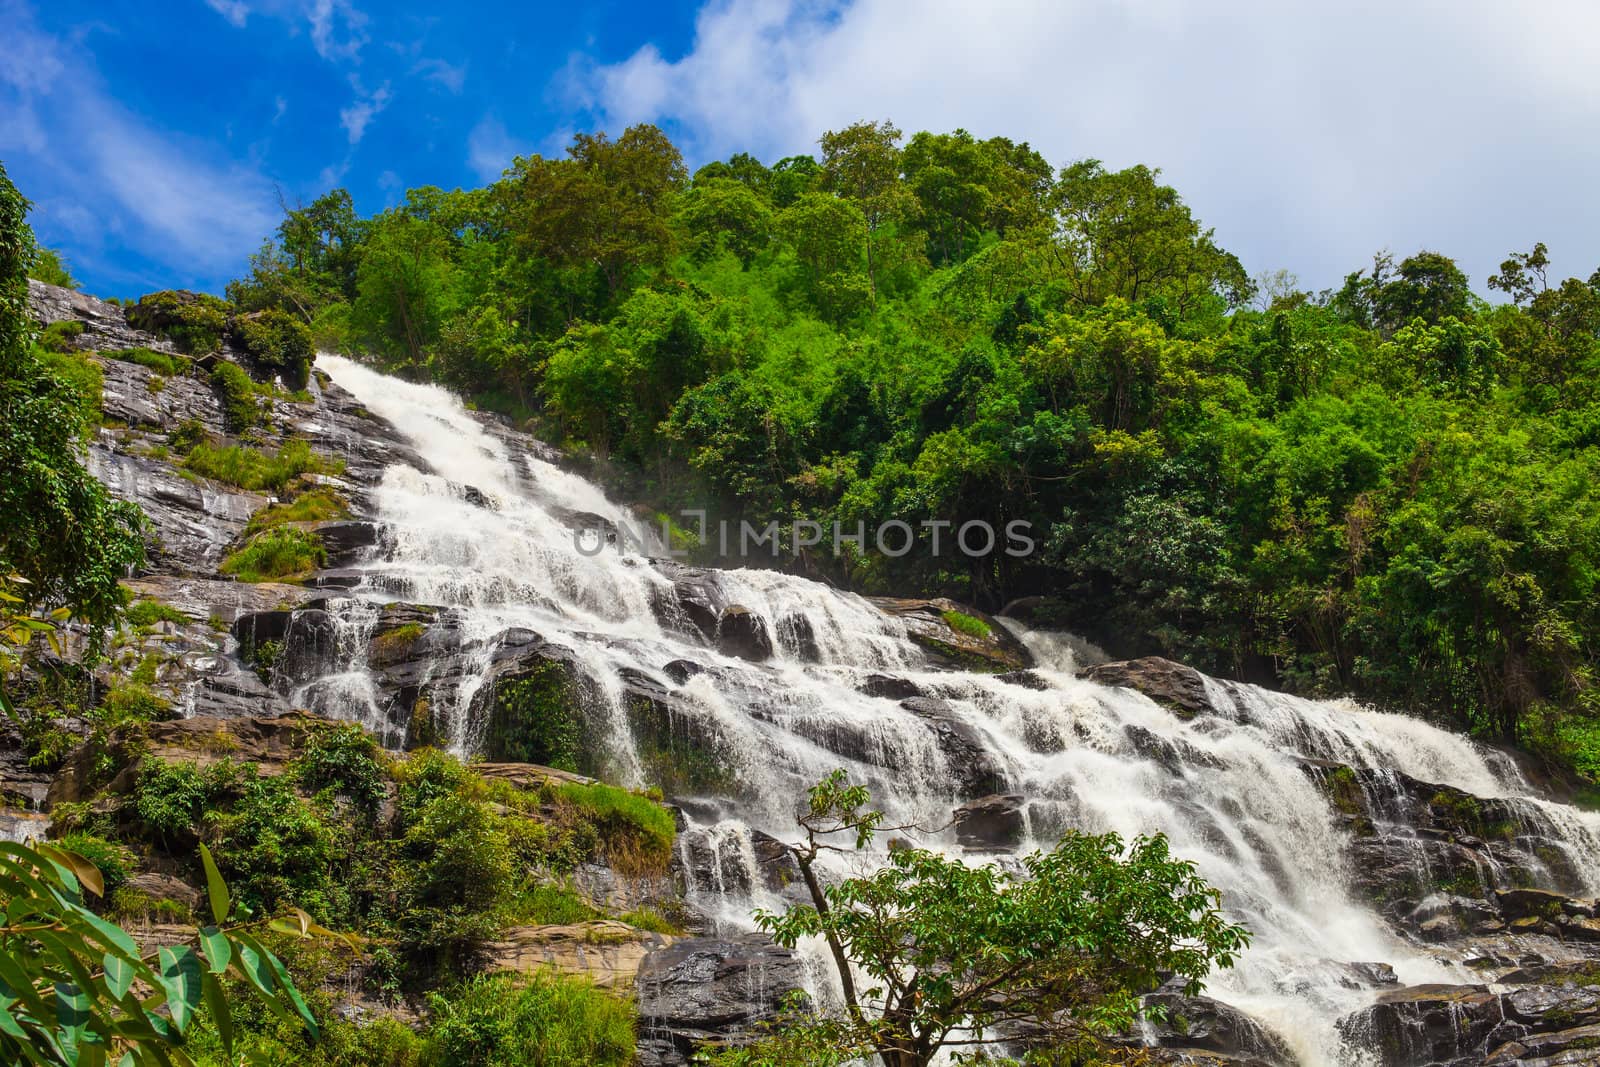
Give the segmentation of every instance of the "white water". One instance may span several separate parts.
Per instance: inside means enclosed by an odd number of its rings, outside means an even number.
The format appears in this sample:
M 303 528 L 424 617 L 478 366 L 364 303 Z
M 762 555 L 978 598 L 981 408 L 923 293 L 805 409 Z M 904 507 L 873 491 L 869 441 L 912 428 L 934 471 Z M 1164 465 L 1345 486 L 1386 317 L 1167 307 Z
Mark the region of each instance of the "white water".
M 357 640 L 373 599 L 393 598 L 452 607 L 467 639 L 483 642 L 478 671 L 468 670 L 445 713 L 453 748 L 471 754 L 482 734 L 465 713 L 501 631 L 523 626 L 572 649 L 594 683 L 592 713 L 611 739 L 615 774 L 631 785 L 646 784 L 618 700 L 620 669 L 642 670 L 676 692 L 730 774 L 736 793 L 687 836 L 719 858 L 717 883 L 694 890 L 728 923 L 746 923 L 750 904 L 776 905 L 755 885 L 751 827 L 788 838 L 796 805 L 808 785 L 839 765 L 868 785 L 893 822 L 943 826 L 957 802 L 950 768 L 929 723 L 892 700 L 865 696 L 855 687 L 868 672 L 888 670 L 947 700 L 954 715 L 975 730 L 1015 791 L 1028 797 L 1029 844 L 1047 848 L 1065 827 L 1134 835 L 1161 832 L 1224 893 L 1226 907 L 1253 931 L 1255 941 L 1236 968 L 1213 977 L 1211 991 L 1276 1028 L 1307 1066 L 1343 1063 L 1333 1024 L 1373 996 L 1338 983 L 1339 963 L 1385 961 L 1407 982 L 1465 980 L 1453 964 L 1400 942 L 1374 913 L 1345 893 L 1340 823 L 1297 759 L 1318 758 L 1453 785 L 1482 796 L 1526 796 L 1529 788 L 1508 762 L 1417 720 L 1367 711 L 1348 703 L 1305 701 L 1248 687 L 1215 687 L 1214 698 L 1228 713 L 1184 722 L 1139 694 L 1078 680 L 1069 643 L 1044 634 L 1024 634 L 1048 687 L 1040 691 L 990 677 L 931 670 L 901 627 L 859 598 L 801 579 L 759 569 L 722 572 L 727 598 L 761 613 L 782 637 L 781 618 L 798 615 L 811 619 L 821 664 L 807 664 L 787 645 L 765 666 L 728 658 L 658 622 L 650 604 L 671 585 L 647 559 L 610 548 L 587 555 L 558 515 L 591 512 L 632 533 L 632 544 L 657 544 L 635 518 L 592 485 L 494 437 L 446 391 L 387 378 L 345 359 L 321 354 L 317 366 L 408 437 L 434 471 L 389 468 L 374 499 L 394 546 L 342 613 Z M 1595 818 L 1529 798 L 1526 810 L 1567 854 L 1592 891 L 1600 891 L 1600 839 Z M 354 655 L 341 671 L 296 694 L 329 713 L 364 719 L 383 730 L 361 659 Z M 1188 752 L 1178 773 L 1139 752 L 1139 729 Z M 681 658 L 712 668 L 674 687 L 661 668 Z M 466 500 L 463 485 L 488 497 L 489 509 Z M 952 837 L 924 843 L 959 852 Z

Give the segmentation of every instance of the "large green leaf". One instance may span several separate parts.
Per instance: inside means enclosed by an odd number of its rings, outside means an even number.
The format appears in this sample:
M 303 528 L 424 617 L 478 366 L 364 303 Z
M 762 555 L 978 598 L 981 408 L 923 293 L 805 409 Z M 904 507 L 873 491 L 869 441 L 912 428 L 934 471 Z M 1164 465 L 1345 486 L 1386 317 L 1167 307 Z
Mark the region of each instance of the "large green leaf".
M 180 1034 L 186 1031 L 195 1009 L 202 1000 L 202 968 L 197 955 L 190 946 L 163 947 L 157 955 L 160 966 L 160 983 L 168 994 L 168 1006 L 174 1026 Z
M 230 908 L 230 903 L 226 885 L 207 846 L 201 842 L 199 848 L 206 879 L 209 904 L 214 923 L 220 926 L 227 918 Z
M 128 991 L 137 973 L 134 965 L 122 957 L 106 953 L 103 960 L 106 984 L 114 1000 L 121 1000 Z
M 210 972 L 214 974 L 221 974 L 225 972 L 231 959 L 231 948 L 227 937 L 217 927 L 208 925 L 201 928 L 199 934 L 200 942 L 207 960 Z

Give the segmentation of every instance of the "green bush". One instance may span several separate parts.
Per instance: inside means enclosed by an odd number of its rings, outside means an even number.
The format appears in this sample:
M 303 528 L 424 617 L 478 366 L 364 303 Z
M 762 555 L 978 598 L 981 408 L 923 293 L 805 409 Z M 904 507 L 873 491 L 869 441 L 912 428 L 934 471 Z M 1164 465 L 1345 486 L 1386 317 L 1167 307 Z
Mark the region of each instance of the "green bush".
M 311 360 L 314 356 L 310 332 L 304 324 L 291 314 L 275 308 L 232 319 L 229 332 L 231 341 L 260 367 L 281 376 L 285 386 L 291 390 L 302 390 L 307 385 Z
M 170 622 L 180 626 L 187 624 L 192 620 L 181 611 L 157 600 L 146 598 L 137 601 L 125 610 L 124 620 L 133 628 L 143 628 L 152 627 L 161 622 Z
M 498 1067 L 507 1063 L 527 1067 L 624 1067 L 634 1061 L 636 1020 L 630 1002 L 599 990 L 588 980 L 541 972 L 524 979 L 503 975 L 478 978 L 445 995 L 435 995 L 431 1001 L 434 1018 L 421 1062 L 429 1067 Z
M 982 639 L 986 639 L 991 636 L 991 627 L 981 619 L 953 610 L 942 611 L 942 617 L 951 630 L 964 635 Z
M 352 917 L 348 887 L 339 877 L 351 846 L 343 821 L 329 818 L 295 793 L 292 780 L 286 776 L 262 777 L 248 781 L 240 798 L 223 814 L 215 817 L 218 839 L 213 851 L 236 896 L 259 915 L 270 915 L 288 905 L 298 906 L 325 923 L 342 923 Z
M 28 276 L 44 283 L 74 290 L 79 289 L 79 284 L 71 275 L 67 264 L 58 250 L 40 246 L 37 251 L 33 264 L 28 271 Z
M 102 877 L 107 895 L 126 883 L 135 860 L 132 851 L 122 845 L 111 842 L 102 837 L 82 832 L 69 832 L 51 843 L 84 857 L 98 869 Z
M 197 355 L 215 352 L 220 346 L 231 308 L 226 302 L 208 294 L 179 290 L 166 290 L 145 295 L 125 312 L 127 320 L 135 328 L 168 336 L 181 351 Z
M 159 352 L 145 347 L 136 347 L 121 350 L 102 352 L 102 357 L 141 365 L 168 377 L 176 377 L 186 374 L 191 366 L 191 361 L 184 356 Z
M 246 527 L 245 534 L 249 536 L 272 527 L 288 523 L 316 522 L 345 518 L 350 514 L 348 504 L 336 490 L 328 487 L 316 487 L 301 492 L 290 502 L 269 505 L 255 512 Z
M 457 794 L 437 797 L 415 812 L 397 845 L 395 871 L 399 884 L 396 918 L 396 947 L 420 982 L 467 972 L 476 965 L 482 943 L 499 934 L 510 895 L 513 868 L 509 840 L 500 820 L 484 802 Z
M 571 808 L 595 826 L 613 865 L 635 865 L 643 869 L 663 870 L 670 864 L 676 828 L 672 814 L 663 806 L 647 798 L 610 785 L 563 782 L 551 786 L 551 795 L 557 805 Z
M 566 666 L 558 662 L 542 662 L 519 678 L 498 680 L 494 684 L 493 702 L 485 737 L 485 756 L 491 760 L 536 763 L 571 771 L 580 770 L 581 722 L 573 680 Z
M 571 887 L 547 882 L 537 882 L 520 888 L 509 906 L 508 914 L 516 922 L 534 925 L 569 925 L 600 917 L 600 913 Z
M 75 320 L 60 320 L 48 324 L 40 332 L 38 343 L 46 351 L 54 353 L 74 353 L 80 350 L 75 342 L 86 330 L 85 324 Z
M 132 721 L 147 722 L 165 718 L 172 712 L 171 702 L 152 692 L 147 685 L 134 681 L 114 686 L 106 693 L 99 710 L 109 727 Z
M 134 816 L 143 834 L 167 847 L 170 852 L 194 847 L 205 814 L 239 792 L 244 773 L 254 774 L 254 766 L 239 767 L 224 759 L 201 770 L 194 761 L 169 762 L 148 758 L 140 769 L 133 792 L 124 806 L 124 814 Z
M 254 537 L 242 548 L 228 555 L 219 568 L 220 572 L 246 582 L 263 582 L 300 576 L 325 565 L 326 555 L 319 537 L 314 533 L 295 527 L 282 526 L 272 528 Z
M 318 724 L 309 732 L 300 755 L 290 765 L 290 772 L 303 787 L 314 792 L 330 789 L 348 797 L 369 816 L 375 816 L 386 795 L 386 778 L 381 749 L 362 727 L 354 723 Z
M 102 418 L 101 406 L 104 382 L 102 369 L 85 355 L 75 352 L 59 353 L 41 352 L 39 361 L 45 369 L 66 386 L 75 399 L 76 416 L 86 431 L 99 424 Z
M 339 474 L 343 471 L 343 461 L 314 453 L 306 442 L 297 439 L 288 441 L 274 453 L 238 445 L 219 447 L 202 443 L 194 446 L 183 462 L 184 468 L 197 474 L 253 491 L 285 492 L 291 482 L 307 473 Z
M 232 433 L 241 433 L 254 427 L 260 423 L 262 415 L 255 384 L 246 372 L 236 364 L 220 360 L 213 369 L 211 375 L 211 384 L 223 408 L 226 425 Z

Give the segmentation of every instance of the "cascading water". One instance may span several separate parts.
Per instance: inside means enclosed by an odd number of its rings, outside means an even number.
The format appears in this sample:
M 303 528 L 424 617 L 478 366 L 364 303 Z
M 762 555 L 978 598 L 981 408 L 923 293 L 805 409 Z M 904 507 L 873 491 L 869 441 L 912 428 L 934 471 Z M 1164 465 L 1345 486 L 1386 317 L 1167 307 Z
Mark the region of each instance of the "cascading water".
M 484 730 L 468 714 L 499 634 L 521 627 L 569 649 L 593 685 L 594 713 L 611 743 L 615 772 L 631 785 L 643 785 L 643 766 L 619 701 L 625 675 L 650 677 L 669 689 L 717 754 L 728 783 L 724 795 L 684 804 L 696 820 L 683 845 L 709 850 L 714 884 L 694 887 L 726 923 L 745 922 L 752 901 L 771 906 L 755 867 L 751 828 L 788 838 L 796 803 L 806 787 L 839 765 L 867 785 L 892 822 L 943 827 L 958 802 L 957 774 L 936 733 L 945 723 L 860 690 L 868 674 L 888 670 L 937 698 L 1011 791 L 1026 796 L 1027 846 L 1048 847 L 1065 828 L 1169 836 L 1175 854 L 1194 860 L 1255 938 L 1237 967 L 1213 977 L 1212 991 L 1276 1029 L 1308 1066 L 1348 1063 L 1333 1022 L 1373 998 L 1343 979 L 1351 963 L 1388 961 L 1405 982 L 1466 980 L 1454 961 L 1403 942 L 1345 890 L 1343 830 L 1328 800 L 1303 768 L 1307 758 L 1451 785 L 1482 796 L 1517 797 L 1519 817 L 1557 850 L 1590 894 L 1600 890 L 1600 835 L 1595 818 L 1537 799 L 1509 761 L 1419 721 L 1336 702 L 1310 702 L 1245 686 L 1212 685 L 1217 714 L 1185 721 L 1143 696 L 1078 679 L 1072 647 L 1051 635 L 1025 632 L 1043 689 L 992 676 L 932 669 L 900 623 L 855 596 L 770 570 L 729 570 L 717 575 L 727 599 L 759 613 L 775 626 L 777 654 L 762 665 L 727 656 L 659 621 L 654 609 L 673 582 L 646 556 L 666 554 L 651 532 L 591 484 L 501 440 L 444 390 L 387 378 L 344 358 L 322 355 L 317 366 L 405 435 L 431 471 L 391 465 L 373 495 L 386 546 L 339 614 L 351 628 L 371 619 L 363 605 L 392 598 L 445 607 L 481 660 L 463 669 L 445 717 L 450 745 L 471 754 Z M 370 719 L 377 713 L 361 688 L 362 663 L 356 658 L 296 694 L 327 713 Z M 600 552 L 574 541 L 574 516 L 624 535 Z M 705 668 L 674 686 L 667 665 L 685 659 Z M 923 842 L 958 853 L 955 837 L 943 833 Z M 783 619 L 809 621 L 809 641 L 801 641 Z

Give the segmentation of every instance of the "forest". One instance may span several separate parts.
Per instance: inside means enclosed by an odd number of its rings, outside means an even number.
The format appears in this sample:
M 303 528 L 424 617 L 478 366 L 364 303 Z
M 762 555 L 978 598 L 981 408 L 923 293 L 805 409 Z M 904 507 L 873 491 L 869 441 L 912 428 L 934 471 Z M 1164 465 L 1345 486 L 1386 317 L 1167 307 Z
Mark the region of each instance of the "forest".
M 1025 594 L 1032 617 L 1077 631 L 1119 656 L 1162 654 L 1208 671 L 1314 695 L 1345 694 L 1538 752 L 1553 765 L 1600 775 L 1595 633 L 1600 622 L 1600 278 L 1551 278 L 1546 244 L 1511 252 L 1495 276 L 1471 280 L 1444 252 L 1378 253 L 1332 289 L 1311 293 L 1284 271 L 1249 271 L 1150 166 L 1113 170 L 1090 158 L 1058 167 L 1024 143 L 965 132 L 905 134 L 885 120 L 823 133 L 818 152 L 764 163 L 743 152 L 690 173 L 678 148 L 655 126 L 575 137 L 564 158 L 518 157 L 497 182 L 474 190 L 411 189 L 398 206 L 364 219 L 341 188 L 291 210 L 226 294 L 240 312 L 278 311 L 306 323 L 318 349 L 361 354 L 389 372 L 443 384 L 565 447 L 655 512 L 707 509 L 726 520 L 875 524 L 901 519 L 931 539 L 941 523 L 1029 521 L 1040 545 L 1031 556 L 846 552 L 785 547 L 786 566 L 860 591 L 945 594 L 994 610 Z

